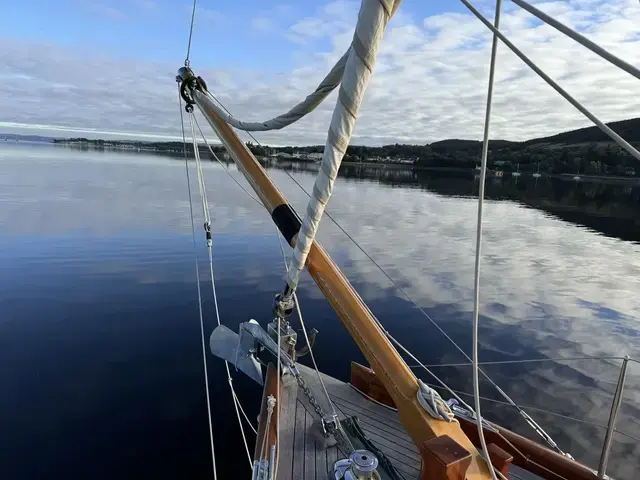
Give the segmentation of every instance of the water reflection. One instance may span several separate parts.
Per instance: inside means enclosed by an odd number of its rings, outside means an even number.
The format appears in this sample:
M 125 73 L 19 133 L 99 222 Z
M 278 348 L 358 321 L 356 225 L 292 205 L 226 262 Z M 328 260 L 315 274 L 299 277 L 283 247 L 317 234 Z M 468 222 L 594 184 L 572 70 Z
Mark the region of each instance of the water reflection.
M 90 464 L 105 466 L 94 478 L 130 471 L 203 475 L 208 469 L 206 427 L 203 405 L 188 203 L 183 163 L 164 157 L 73 150 L 53 147 L 5 148 L 0 149 L 0 259 L 5 274 L 0 282 L 0 297 L 3 313 L 0 328 L 0 386 L 14 395 L 0 397 L 0 418 L 10 434 L 2 448 L 7 478 L 39 478 L 37 468 L 58 468 L 70 475 L 91 472 Z M 576 184 L 561 179 L 490 179 L 487 190 L 482 282 L 481 358 L 485 360 L 590 355 L 638 355 L 640 257 L 637 232 L 638 187 L 632 185 Z M 465 351 L 469 352 L 477 181 L 470 174 L 350 167 L 344 167 L 328 209 L 348 231 Z M 223 319 L 231 327 L 248 318 L 267 320 L 273 290 L 282 282 L 283 267 L 270 217 L 232 183 L 216 164 L 205 167 L 213 220 L 216 276 Z M 605 424 L 620 362 L 580 361 L 486 367 L 488 372 L 517 402 Z M 319 238 L 374 311 L 390 330 L 426 363 L 451 363 L 465 360 L 334 225 L 324 219 Z M 345 379 L 351 359 L 362 359 L 357 349 L 308 277 L 303 277 L 301 295 L 307 323 L 319 329 L 317 355 L 323 371 Z M 531 411 L 564 449 L 596 466 L 603 429 Z M 220 397 L 216 432 L 230 441 L 220 447 L 224 458 L 236 458 L 239 451 L 230 404 L 220 366 L 213 359 L 210 375 Z M 640 368 L 631 366 L 619 428 L 640 437 Z M 640 451 L 627 437 L 617 436 L 610 472 L 618 478 L 634 478 Z M 530 436 L 534 436 L 512 408 L 486 404 L 487 416 Z M 307 198 L 281 169 L 269 169 L 273 179 L 300 212 Z M 471 391 L 468 367 L 442 367 L 438 370 L 455 389 Z M 312 187 L 316 165 L 289 165 L 285 168 L 308 190 Z M 256 387 L 237 379 L 251 415 L 256 415 Z M 34 467 L 27 453 L 38 448 L 43 467 Z M 493 388 L 483 383 L 482 394 L 499 400 Z M 210 299 L 205 306 L 210 329 L 214 327 Z M 62 461 L 63 453 L 75 450 L 74 460 Z M 202 244 L 199 250 L 204 277 L 206 273 Z M 57 449 L 48 444 L 54 437 L 62 446 Z M 229 466 L 225 479 L 238 472 Z

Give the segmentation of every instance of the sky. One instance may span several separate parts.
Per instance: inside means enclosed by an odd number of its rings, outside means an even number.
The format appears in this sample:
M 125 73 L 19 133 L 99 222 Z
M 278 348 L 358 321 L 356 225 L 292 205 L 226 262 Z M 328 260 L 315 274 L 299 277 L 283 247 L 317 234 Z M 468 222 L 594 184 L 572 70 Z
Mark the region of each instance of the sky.
M 102 138 L 179 139 L 181 135 L 175 76 L 185 59 L 192 2 L 183 0 L 28 0 L 3 8 L 0 17 L 0 132 Z M 457 0 L 405 0 L 386 30 L 371 81 L 353 135 L 352 144 L 425 143 L 448 138 L 482 139 L 491 39 L 491 33 Z M 350 44 L 360 2 L 347 0 L 231 1 L 198 0 L 191 54 L 191 67 L 207 81 L 210 90 L 242 121 L 261 121 L 283 113 L 312 91 Z M 637 80 L 505 0 L 501 25 L 504 33 L 563 87 L 605 122 L 640 116 Z M 566 102 L 502 44 L 498 51 L 490 137 L 521 140 L 590 125 L 589 121 Z M 636 0 L 550 0 L 533 4 L 635 66 L 640 62 L 640 2 Z M 256 134 L 259 142 L 280 145 L 324 144 L 336 97 L 332 94 L 315 112 L 283 131 Z M 474 5 L 492 20 L 496 3 L 491 0 L 475 0 Z

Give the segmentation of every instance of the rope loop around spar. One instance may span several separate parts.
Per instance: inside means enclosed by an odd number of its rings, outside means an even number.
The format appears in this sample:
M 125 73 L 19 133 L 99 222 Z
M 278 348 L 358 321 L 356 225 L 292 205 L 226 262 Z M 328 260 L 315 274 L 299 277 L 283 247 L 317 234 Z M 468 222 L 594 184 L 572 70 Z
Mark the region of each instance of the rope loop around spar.
M 434 418 L 446 421 L 447 422 L 458 422 L 453 412 L 449 406 L 441 397 L 439 393 L 424 382 L 418 378 L 419 388 L 417 395 L 417 399 L 421 406 Z

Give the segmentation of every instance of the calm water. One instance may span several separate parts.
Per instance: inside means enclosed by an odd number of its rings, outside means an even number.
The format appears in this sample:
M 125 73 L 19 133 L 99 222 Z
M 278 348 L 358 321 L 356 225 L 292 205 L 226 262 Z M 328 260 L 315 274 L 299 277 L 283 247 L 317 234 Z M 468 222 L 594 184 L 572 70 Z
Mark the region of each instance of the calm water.
M 0 426 L 0 479 L 78 478 L 211 478 L 192 241 L 183 162 L 168 157 L 74 150 L 50 146 L 0 145 Z M 483 246 L 481 344 L 481 360 L 628 354 L 639 358 L 640 276 L 639 186 L 584 184 L 549 179 L 490 179 Z M 348 231 L 466 351 L 470 351 L 474 243 L 477 182 L 471 173 L 449 174 L 350 167 L 344 170 L 328 209 Z M 212 209 L 216 279 L 223 323 L 233 328 L 252 317 L 264 324 L 270 320 L 271 297 L 282 286 L 283 266 L 275 230 L 266 212 L 243 194 L 217 165 L 206 165 L 206 180 Z M 606 425 L 620 362 L 592 360 L 486 367 L 486 371 L 519 403 Z M 334 225 L 324 219 L 319 238 L 381 320 L 425 363 L 451 363 L 465 360 Z M 319 329 L 316 351 L 321 370 L 340 378 L 348 378 L 350 360 L 363 358 L 309 278 L 304 277 L 299 295 L 308 326 Z M 221 478 L 249 478 L 247 467 L 221 362 L 209 356 L 214 430 Z M 531 410 L 532 415 L 566 451 L 596 467 L 604 429 Z M 619 430 L 640 438 L 640 366 L 631 363 Z M 609 472 L 629 480 L 640 466 L 640 447 L 628 437 L 617 433 Z M 485 403 L 486 416 L 535 439 L 535 435 L 510 407 Z M 261 389 L 237 374 L 235 382 L 250 417 L 256 418 Z M 268 171 L 299 212 L 307 198 L 281 169 Z M 471 391 L 468 367 L 436 369 L 456 389 Z M 209 283 L 204 283 L 207 336 L 215 324 Z M 315 172 L 292 166 L 288 170 L 308 189 L 313 183 Z M 203 277 L 207 276 L 205 240 L 198 230 L 198 250 Z M 483 396 L 500 399 L 488 384 L 482 384 Z M 197 226 L 202 222 L 195 193 Z

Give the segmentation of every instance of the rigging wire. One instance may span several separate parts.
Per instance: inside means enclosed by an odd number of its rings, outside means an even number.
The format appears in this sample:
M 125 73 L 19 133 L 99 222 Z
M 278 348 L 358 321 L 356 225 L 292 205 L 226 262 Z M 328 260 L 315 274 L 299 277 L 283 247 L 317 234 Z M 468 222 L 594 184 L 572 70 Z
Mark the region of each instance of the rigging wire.
M 325 213 L 331 220 L 350 240 L 391 282 L 398 290 L 404 294 L 412 304 L 450 341 L 452 345 L 462 353 L 464 357 L 471 361 L 471 357 L 453 340 L 423 308 L 387 273 L 341 225 L 335 218 L 325 211 Z M 481 369 L 478 369 L 491 384 L 513 407 L 517 408 L 519 412 L 531 427 L 551 446 L 558 450 L 560 450 L 550 436 L 521 408 Z M 443 382 L 387 331 L 377 317 L 371 313 L 371 315 L 381 329 L 390 339 L 394 343 L 400 348 L 440 383 L 462 404 L 470 411 L 474 414 L 474 409 L 465 402 L 447 385 Z M 308 196 L 310 195 L 306 190 L 288 171 L 284 170 L 288 177 Z M 219 104 L 222 109 L 231 114 L 224 104 L 213 94 L 207 90 L 208 95 Z M 241 188 L 258 203 L 262 205 L 257 199 L 248 193 L 228 170 L 226 171 L 236 183 Z M 251 132 L 247 131 L 248 136 L 261 147 L 262 145 Z
M 467 409 L 474 414 L 474 409 L 463 400 L 458 394 L 464 394 L 464 392 L 460 392 L 451 388 L 427 367 L 442 366 L 449 366 L 447 365 L 431 365 L 427 366 L 421 363 L 413 354 L 388 332 L 377 318 L 372 314 L 378 325 L 389 339 L 419 364 L 410 366 L 410 368 L 422 368 L 441 384 L 439 387 L 446 390 Z M 328 212 L 324 212 L 332 221 L 373 263 L 412 303 L 440 329 L 445 336 L 459 349 L 460 348 L 434 321 L 402 288 L 360 245 Z M 237 180 L 220 160 L 211 148 L 203 135 L 205 141 L 215 159 L 221 164 L 227 173 L 242 190 L 259 205 L 263 207 L 263 204 L 246 190 Z M 276 232 L 285 268 L 287 267 L 286 256 L 282 243 L 282 239 L 276 225 Z M 308 194 L 305 188 L 292 176 L 285 169 L 285 172 L 289 177 L 304 193 Z M 259 141 L 249 132 L 246 133 L 259 145 L 261 145 Z M 228 111 L 224 105 L 220 102 L 211 94 L 215 101 L 217 101 L 224 110 Z M 333 409 L 333 403 L 331 402 L 325 387 L 325 392 Z M 506 405 L 514 406 L 512 403 L 504 402 L 500 402 Z M 314 365 L 317 373 L 319 371 L 314 359 Z M 276 461 L 276 473 L 279 457 L 279 452 Z M 197 122 L 196 120 L 196 126 L 200 128 Z M 308 338 L 306 338 L 307 344 L 309 344 Z M 278 363 L 281 361 L 278 357 Z M 544 412 L 542 409 L 536 409 Z M 459 364 L 462 365 L 470 365 L 468 364 Z M 279 443 L 277 448 L 279 450 Z M 296 304 L 298 303 L 296 298 Z
M 557 92 L 608 136 L 629 153 L 633 157 L 640 161 L 640 152 L 625 140 L 586 108 L 543 71 L 538 66 L 499 31 L 467 0 L 459 0 L 490 30 L 517 56 L 539 76 Z
M 203 207 L 203 215 L 205 219 L 205 226 L 210 236 L 211 221 L 210 212 L 204 179 L 204 175 L 202 169 L 199 149 L 196 147 L 193 154 L 196 158 L 196 166 Z M 233 386 L 231 374 L 227 361 L 225 363 L 228 380 L 231 390 L 236 410 L 236 414 L 240 410 L 247 423 L 253 432 L 257 435 L 257 431 L 250 421 L 245 411 L 242 406 Z M 212 247 L 212 243 L 209 238 L 207 242 L 208 249 L 210 272 L 215 309 L 218 325 L 221 324 L 219 315 L 213 268 Z M 192 138 L 196 139 L 196 134 L 194 128 L 194 122 L 198 124 L 193 113 L 190 118 L 192 133 Z M 243 438 L 245 437 L 242 423 L 238 415 L 238 418 Z M 250 457 L 247 445 L 246 437 L 244 441 L 247 453 Z
M 342 226 L 329 212 L 325 210 L 325 214 L 350 240 L 380 271 L 421 313 L 426 318 L 430 321 L 461 354 L 471 362 L 463 365 L 473 365 L 471 358 L 440 326 L 382 267 Z M 546 441 L 552 446 L 556 444 L 547 433 L 498 386 L 488 375 L 484 370 L 478 369 L 487 380 L 510 404 L 518 409 L 520 413 L 530 426 Z M 424 368 L 432 377 L 437 378 L 433 373 L 394 338 L 379 324 L 388 337 L 408 354 L 418 364 L 410 366 L 410 368 Z M 305 194 L 310 195 L 306 190 L 288 171 L 284 170 L 287 175 Z M 473 412 L 473 408 L 466 405 L 469 410 Z M 455 393 L 449 389 L 450 393 L 455 397 Z M 429 365 L 429 367 L 436 366 L 444 366 L 442 365 Z M 372 314 L 374 318 L 378 319 Z
M 189 33 L 187 50 L 186 55 L 185 63 L 184 63 L 186 67 L 190 67 L 190 52 L 194 25 L 196 10 L 196 6 L 197 0 L 193 0 L 193 2 L 191 20 Z
M 367 252 L 342 226 L 342 225 L 325 210 L 325 213 L 329 218 L 378 269 L 419 309 L 442 333 L 465 357 L 471 360 L 452 338 L 425 312 L 409 295 Z M 463 400 L 445 383 L 435 374 L 424 365 L 403 345 L 391 335 L 365 303 L 363 302 L 374 320 L 387 337 L 407 354 L 438 382 L 451 393 L 451 395 L 470 411 L 474 412 L 473 408 Z M 288 171 L 284 170 L 288 177 L 309 197 L 308 192 Z M 278 231 L 276 226 L 280 248 L 286 267 L 286 255 L 283 248 L 279 230 Z M 221 101 L 216 98 L 210 91 L 209 94 L 227 113 L 231 114 Z M 261 142 L 250 132 L 246 132 L 256 144 L 262 146 Z M 504 395 L 506 394 L 483 372 L 489 381 Z M 306 336 L 306 329 L 304 329 L 305 334 Z
M 201 332 L 203 363 L 204 370 L 206 398 L 210 440 L 214 479 L 217 480 L 217 473 L 215 452 L 212 423 L 210 395 L 209 386 L 205 342 L 203 322 L 203 314 L 198 255 L 196 242 L 195 227 L 191 189 L 186 147 L 186 141 L 182 108 L 182 100 L 178 89 L 179 106 L 183 141 L 183 151 L 185 162 L 186 177 L 187 181 L 189 201 L 192 235 L 195 261 L 198 301 L 200 325 Z
M 264 207 L 264 204 L 247 190 L 232 174 L 225 164 L 219 158 L 215 153 L 212 148 L 205 136 L 195 116 L 193 118 L 196 125 L 203 139 L 211 154 L 214 158 L 222 167 L 235 183 L 253 200 L 262 207 Z
M 333 411 L 333 414 L 337 416 L 335 407 L 327 391 L 316 363 L 311 346 L 309 341 L 297 298 L 295 291 L 293 294 L 298 314 L 300 319 L 304 334 L 312 360 L 315 369 L 327 399 Z M 365 303 L 363 303 L 380 329 L 384 332 L 387 337 L 406 353 L 414 359 L 414 361 L 419 362 L 417 358 L 390 334 Z M 473 413 L 473 409 L 452 389 L 431 371 L 425 367 L 426 371 L 432 375 L 434 379 L 440 383 L 444 389 L 448 390 L 455 398 L 471 412 Z M 276 232 L 285 267 L 288 268 L 286 261 L 286 255 L 282 243 L 282 239 L 279 231 L 276 226 Z M 495 472 L 502 480 L 509 480 L 496 469 Z M 493 469 L 492 464 L 488 462 L 489 469 Z
M 484 195 L 488 149 L 488 140 L 491 112 L 496 57 L 498 36 L 494 33 L 492 41 L 486 110 L 485 114 L 484 133 L 479 188 L 477 222 L 474 279 L 474 299 L 472 341 L 472 357 L 473 365 L 472 374 L 475 412 L 477 421 L 477 427 L 482 453 L 488 465 L 494 480 L 497 480 L 494 471 L 491 467 L 482 422 L 480 398 L 478 354 L 478 334 L 480 291 L 480 266 L 482 235 Z M 496 8 L 494 24 L 496 31 L 499 27 L 501 4 L 501 0 L 496 0 Z
M 578 357 L 555 357 L 549 358 L 527 359 L 492 361 L 487 361 L 479 362 L 479 365 L 494 365 L 513 364 L 536 363 L 551 361 L 557 362 L 566 361 L 597 360 L 622 360 L 626 357 L 620 356 L 599 356 L 597 357 L 582 356 Z M 469 362 L 465 362 L 461 363 L 431 364 L 426 365 L 431 368 L 436 367 L 460 367 L 473 365 Z M 410 365 L 409 368 L 417 368 L 421 365 Z M 629 361 L 634 360 L 629 357 Z
M 607 425 L 582 419 L 567 415 L 562 414 L 541 408 L 528 405 L 521 405 L 525 408 L 567 420 L 606 429 Z M 483 396 L 479 397 L 485 401 L 499 405 L 513 407 L 510 403 L 492 398 Z M 616 428 L 615 432 L 636 441 L 640 444 L 640 438 L 636 437 L 633 435 L 617 429 Z M 473 393 L 471 393 L 459 390 L 454 390 L 458 395 L 469 396 L 473 397 Z M 443 389 L 443 387 L 432 383 L 426 383 L 429 387 Z
M 511 0 L 512 2 L 547 24 L 553 27 L 565 35 L 571 38 L 612 64 L 632 75 L 640 80 L 640 70 L 621 59 L 610 53 L 606 50 L 577 32 L 523 0 Z
M 228 378 L 234 399 L 247 424 L 253 432 L 257 435 L 257 431 L 248 417 L 237 395 L 233 386 L 229 368 L 227 363 L 227 368 Z M 237 183 L 239 187 L 243 189 L 247 195 L 257 202 L 260 203 L 257 199 L 250 194 L 233 176 L 226 167 L 215 154 L 209 145 L 204 136 L 195 116 L 192 116 L 193 120 L 201 134 L 210 151 L 215 158 L 222 166 L 236 183 Z M 206 213 L 205 215 L 208 216 L 208 202 L 207 204 Z M 210 263 L 212 266 L 212 258 L 210 258 Z M 204 181 L 200 184 L 204 186 Z M 216 303 L 216 310 L 217 308 L 217 301 Z
M 440 326 L 402 287 L 399 283 L 395 281 L 373 257 L 355 240 L 329 212 L 325 210 L 325 214 L 347 237 L 379 270 L 421 313 L 426 318 L 428 319 L 463 356 L 469 360 L 469 364 L 460 364 L 463 365 L 472 365 L 471 358 Z M 501 395 L 511 403 L 511 405 L 517 407 L 517 405 L 488 375 L 484 370 L 480 369 L 480 372 Z M 307 191 L 288 171 L 284 170 L 285 173 L 305 194 L 310 195 Z M 409 366 L 411 368 L 424 368 L 429 374 L 434 375 L 427 367 L 412 356 L 418 364 Z M 540 434 L 538 430 L 542 428 L 530 424 L 535 431 Z M 446 366 L 438 364 L 436 365 L 428 365 L 428 367 L 441 366 Z M 490 362 L 485 363 L 490 365 Z M 525 415 L 527 413 L 522 411 Z M 540 435 L 545 438 L 543 434 Z
M 211 222 L 205 182 L 201 164 L 195 129 L 195 115 L 191 111 L 190 120 L 194 145 L 194 153 L 198 175 L 200 190 L 200 194 L 203 206 L 205 221 L 205 226 L 208 235 L 207 240 L 207 244 L 209 264 L 209 268 L 216 318 L 218 326 L 221 325 L 214 274 L 212 247 L 212 241 L 210 235 Z M 249 420 L 241 405 L 238 397 L 235 391 L 231 374 L 228 362 L 225 361 L 225 366 L 227 373 L 227 379 L 232 393 L 232 397 L 237 417 L 249 463 L 251 469 L 252 463 L 247 441 L 242 421 L 240 415 L 240 409 L 252 430 L 257 434 L 257 432 Z

